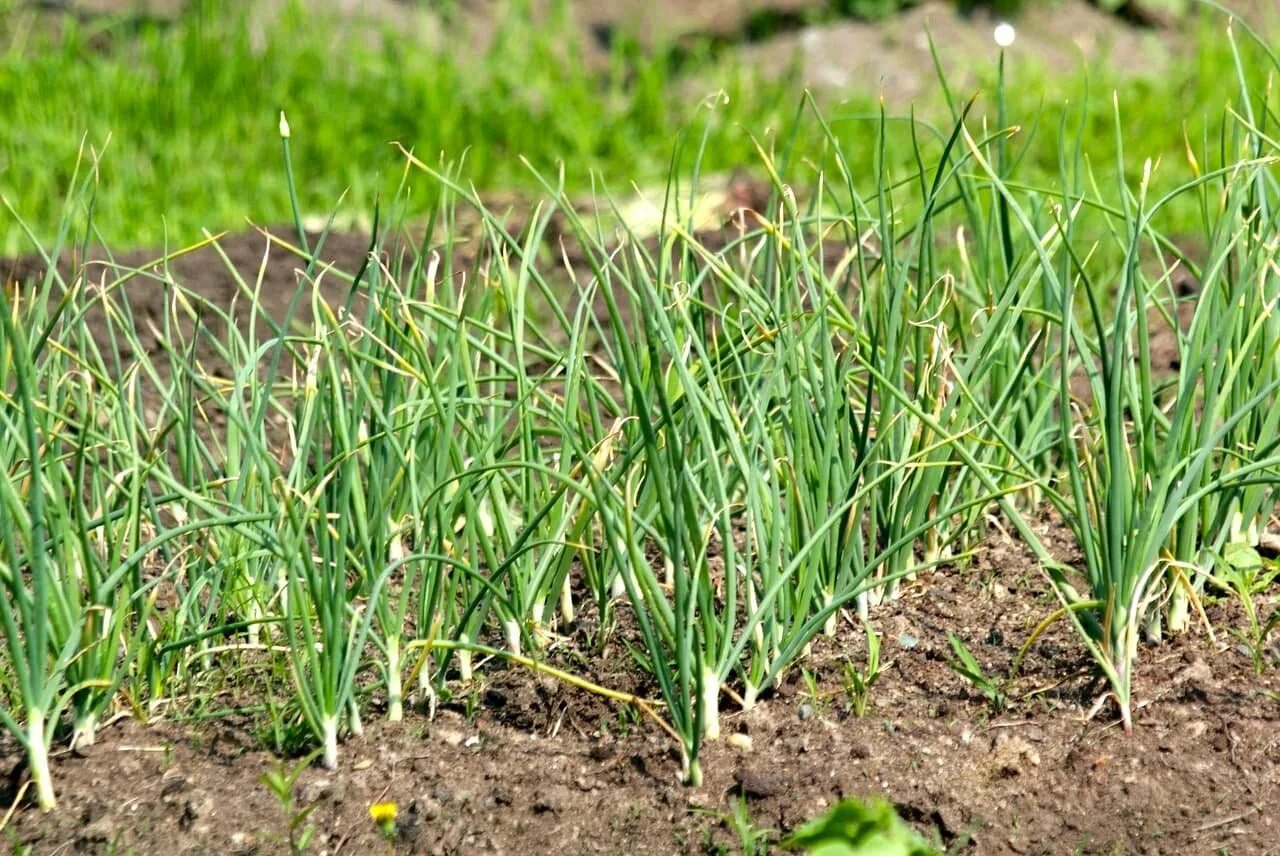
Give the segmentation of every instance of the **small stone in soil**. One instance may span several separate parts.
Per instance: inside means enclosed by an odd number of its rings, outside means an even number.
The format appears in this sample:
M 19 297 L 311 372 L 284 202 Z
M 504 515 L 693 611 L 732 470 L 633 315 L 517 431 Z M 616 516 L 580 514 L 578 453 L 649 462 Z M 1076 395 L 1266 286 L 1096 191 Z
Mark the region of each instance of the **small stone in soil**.
M 782 782 L 769 774 L 746 768 L 739 768 L 734 775 L 736 790 L 742 795 L 748 797 L 767 797 L 776 795 L 784 790 Z
M 318 802 L 334 795 L 334 785 L 333 780 L 326 778 L 322 778 L 316 780 L 303 788 L 303 799 L 307 804 Z
M 188 782 L 185 776 L 178 774 L 166 774 L 162 779 L 162 787 L 161 791 L 162 797 L 168 797 L 185 790 L 187 788 Z
M 450 746 L 456 747 L 461 745 L 465 739 L 465 735 L 463 733 L 449 729 L 437 729 L 436 734 L 440 740 Z
M 1178 673 L 1174 680 L 1176 684 L 1190 684 L 1196 687 L 1202 687 L 1213 684 L 1214 678 L 1213 670 L 1203 659 L 1197 659 Z
M 997 775 L 1006 777 L 1019 775 L 1026 766 L 1038 766 L 1040 762 L 1039 752 L 1022 736 L 1002 734 L 995 739 L 992 748 L 992 767 Z

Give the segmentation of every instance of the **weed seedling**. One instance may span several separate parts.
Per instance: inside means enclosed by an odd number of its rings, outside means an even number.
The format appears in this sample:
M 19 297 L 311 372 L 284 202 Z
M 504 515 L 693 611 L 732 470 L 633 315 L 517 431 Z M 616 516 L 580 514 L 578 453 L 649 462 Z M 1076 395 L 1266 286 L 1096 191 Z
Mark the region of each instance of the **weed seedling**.
M 873 853 L 885 856 L 932 856 L 937 852 L 899 817 L 893 806 L 882 800 L 861 801 L 846 798 L 824 815 L 805 824 L 783 846 L 792 850 L 801 849 L 808 853 L 836 854 Z
M 286 836 L 283 840 L 288 844 L 291 853 L 298 854 L 305 852 L 314 835 L 314 827 L 306 822 L 315 806 L 300 807 L 297 803 L 295 789 L 298 778 L 321 753 L 316 750 L 290 767 L 281 759 L 259 779 L 277 798 L 286 822 Z
M 851 662 L 844 663 L 844 687 L 849 706 L 855 717 L 861 718 L 865 715 L 869 701 L 871 689 L 885 669 L 880 662 L 880 650 L 881 636 L 867 624 L 864 626 L 867 638 L 867 651 L 866 666 L 864 670 L 860 670 Z
M 1272 656 L 1268 650 L 1267 641 L 1271 631 L 1280 625 L 1280 608 L 1273 608 L 1269 616 L 1264 618 L 1255 596 L 1266 591 L 1280 575 L 1280 571 L 1274 563 L 1267 564 L 1255 548 L 1243 544 L 1230 545 L 1224 552 L 1222 576 L 1231 590 L 1239 599 L 1245 612 L 1247 625 L 1244 629 L 1232 628 L 1230 632 L 1242 643 L 1250 656 L 1256 674 L 1261 676 Z
M 996 712 L 1001 712 L 1006 708 L 1008 699 L 1004 680 L 984 672 L 977 660 L 957 635 L 948 633 L 948 638 L 955 656 L 947 659 L 950 668 L 964 678 L 985 697 Z
M 759 827 L 752 818 L 746 796 L 741 795 L 730 804 L 730 813 L 725 813 L 703 808 L 693 808 L 694 813 L 707 815 L 718 819 L 721 823 L 733 830 L 740 844 L 736 850 L 730 851 L 725 845 L 715 842 L 713 829 L 704 830 L 702 852 L 724 854 L 735 852 L 750 856 L 754 856 L 770 852 L 770 846 L 777 841 L 777 830 Z
M 758 826 L 752 818 L 745 795 L 740 797 L 731 804 L 730 822 L 739 838 L 741 846 L 740 852 L 749 856 L 767 853 L 771 842 L 776 838 L 775 831 Z
M 829 703 L 828 697 L 818 688 L 818 678 L 815 673 L 807 669 L 802 669 L 801 674 L 805 689 L 804 693 L 809 700 L 806 705 L 802 706 L 802 712 L 805 706 L 809 709 L 807 714 L 802 713 L 802 718 L 816 717 L 821 718 L 826 714 Z

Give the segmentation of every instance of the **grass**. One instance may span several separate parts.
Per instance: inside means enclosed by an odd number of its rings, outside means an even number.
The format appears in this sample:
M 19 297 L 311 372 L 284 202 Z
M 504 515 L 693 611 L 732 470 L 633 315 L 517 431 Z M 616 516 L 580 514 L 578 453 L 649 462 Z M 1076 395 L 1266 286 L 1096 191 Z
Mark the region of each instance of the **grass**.
M 327 232 L 309 239 L 304 216 L 331 178 L 300 154 L 324 129 L 278 115 L 268 131 L 303 273 L 286 319 L 265 314 L 261 283 L 232 270 L 248 325 L 157 271 L 111 266 L 101 281 L 50 273 L 0 301 L 0 419 L 11 442 L 0 448 L 1 723 L 23 747 L 41 808 L 57 804 L 47 756 L 55 741 L 87 745 L 107 714 L 125 706 L 144 718 L 248 650 L 265 674 L 289 676 L 292 710 L 329 768 L 378 701 L 393 722 L 468 683 L 477 653 L 533 669 L 639 710 L 679 747 L 684 783 L 699 784 L 703 744 L 717 739 L 724 700 L 746 709 L 785 678 L 817 635 L 838 633 L 841 610 L 868 617 L 922 569 L 956 573 L 994 520 L 1008 525 L 1034 551 L 1061 602 L 1052 620 L 1072 621 L 1127 729 L 1142 638 L 1187 631 L 1186 609 L 1208 589 L 1239 589 L 1235 567 L 1273 515 L 1280 482 L 1280 416 L 1266 406 L 1279 386 L 1276 97 L 1255 79 L 1280 65 L 1263 40 L 1235 31 L 1225 46 L 1234 96 L 1167 162 L 1130 154 L 1133 123 L 1119 97 L 1057 109 L 1054 133 L 1019 133 L 1021 107 L 1004 58 L 997 60 L 994 117 L 984 121 L 973 101 L 948 101 L 945 125 L 857 119 L 873 132 L 861 161 L 840 135 L 847 122 L 806 98 L 754 161 L 771 182 L 772 201 L 718 247 L 693 229 L 700 174 L 718 165 L 717 145 L 742 117 L 732 104 L 707 105 L 670 153 L 663 217 L 654 234 L 634 232 L 598 181 L 595 212 L 582 211 L 563 172 L 527 167 L 542 200 L 514 233 L 468 182 L 466 168 L 405 152 L 398 193 L 371 211 L 370 260 L 355 271 L 320 264 Z M 630 615 L 626 639 L 657 698 L 619 693 L 547 663 L 552 638 L 586 610 Z M 102 233 L 83 212 L 114 216 L 99 163 L 78 172 L 46 249 L 51 258 Z M 1170 330 L 1180 359 L 1167 376 L 1151 360 L 1151 337 L 1179 313 L 1174 267 L 1186 267 L 1201 283 L 1191 320 Z M 157 351 L 143 346 L 126 296 L 148 279 L 167 295 Z M 1047 502 L 1070 525 L 1083 559 L 1073 567 L 1052 554 L 1029 521 Z M 578 252 L 578 277 L 568 277 L 546 238 L 553 219 Z M 461 208 L 473 213 L 481 231 L 466 255 L 452 228 Z M 956 640 L 956 670 L 1005 694 Z M 197 336 L 229 371 L 210 373 L 192 359 Z M 10 199 L 18 227 L 41 243 L 41 208 L 29 222 Z M 419 199 L 442 229 L 410 230 Z M 102 306 L 108 337 L 93 338 L 85 317 Z M 199 317 L 225 321 L 225 334 L 186 330 Z M 321 280 L 345 283 L 345 300 L 321 300 Z M 1100 110 L 1111 116 L 1105 145 L 1093 125 Z M 871 652 L 860 692 L 865 697 L 878 667 Z
M 6 122 L 0 128 L 0 189 L 44 243 L 51 241 L 82 142 L 100 155 L 94 205 L 101 238 L 112 247 L 190 242 L 210 230 L 287 220 L 290 203 L 273 137 L 280 108 L 303 134 L 295 147 L 304 213 L 320 217 L 345 192 L 347 225 L 364 225 L 375 196 L 394 196 L 402 165 L 390 142 L 399 140 L 433 163 L 467 160 L 467 179 L 481 189 L 537 190 L 520 157 L 544 173 L 564 166 L 570 191 L 589 190 L 594 175 L 627 176 L 646 187 L 661 186 L 669 170 L 670 140 L 697 117 L 703 98 L 723 89 L 722 121 L 701 156 L 701 167 L 711 173 L 754 163 L 753 134 L 770 147 L 793 110 L 797 84 L 784 68 L 762 72 L 694 51 L 686 58 L 661 50 L 647 59 L 621 38 L 606 70 L 586 70 L 579 50 L 554 18 L 536 23 L 514 11 L 484 53 L 376 22 L 344 25 L 355 34 L 334 51 L 329 36 L 338 24 L 295 3 L 267 20 L 249 15 L 249 5 L 201 1 L 173 24 L 70 23 L 59 38 L 21 24 L 20 12 L 0 9 L 11 33 L 0 52 L 0 92 L 5 93 Z M 1182 157 L 1184 117 L 1193 141 L 1220 106 L 1217 84 L 1232 62 L 1217 18 L 1206 24 L 1194 62 L 1173 62 L 1167 72 L 1109 77 L 1106 71 L 1056 76 L 1021 61 L 1008 108 L 1049 140 L 1029 149 L 1019 176 L 1035 182 L 1056 176 L 1055 122 L 1034 120 L 1044 90 L 1053 102 L 1086 103 L 1085 93 L 1119 87 L 1128 135 L 1164 161 Z M 874 158 L 875 92 L 824 103 L 849 163 L 862 167 Z M 1115 162 L 1109 112 L 1104 98 L 1093 98 L 1083 129 L 1085 148 L 1104 173 Z M 0 254 L 31 250 L 16 221 L 0 220 Z M 950 119 L 939 92 L 917 104 L 917 115 L 945 127 Z M 810 126 L 793 143 L 798 155 L 821 152 L 823 136 Z M 405 202 L 418 215 L 427 212 L 432 200 L 414 196 Z M 894 150 L 895 166 L 908 166 L 909 150 Z M 995 85 L 992 64 L 983 85 Z
M 277 111 L 284 108 L 306 138 L 296 151 L 298 169 L 309 177 L 300 202 L 307 213 L 324 212 L 345 191 L 355 210 L 367 211 L 377 193 L 393 194 L 401 168 L 391 142 L 400 140 L 434 161 L 442 151 L 450 161 L 466 154 L 469 179 L 484 187 L 529 187 L 519 156 L 548 171 L 560 161 L 573 164 L 577 187 L 587 186 L 591 172 L 608 170 L 651 179 L 665 172 L 670 140 L 689 120 L 697 104 L 679 96 L 687 75 L 702 75 L 706 94 L 723 87 L 731 97 L 731 115 L 754 128 L 776 125 L 787 108 L 782 88 L 754 92 L 745 73 L 731 69 L 711 70 L 695 56 L 678 75 L 671 60 L 640 64 L 624 43 L 610 69 L 598 74 L 587 70 L 554 21 L 533 27 L 516 12 L 481 56 L 379 23 L 353 27 L 358 35 L 333 52 L 329 35 L 340 26 L 294 3 L 268 24 L 269 31 L 258 47 L 248 6 L 203 2 L 171 26 L 146 25 L 138 35 L 101 33 L 73 24 L 56 44 L 34 34 L 9 46 L 0 60 L 0 90 L 10 94 L 9 121 L 0 133 L 3 190 L 45 238 L 57 218 L 57 199 L 65 195 L 80 139 L 105 153 L 96 204 L 104 234 L 113 244 L 156 243 L 168 235 L 195 236 L 200 227 L 280 220 L 290 210 L 274 137 Z M 717 140 L 715 166 L 725 168 L 750 156 L 749 140 L 727 133 Z M 13 253 L 21 241 L 10 222 L 0 237 L 0 251 Z M 91 46 L 103 36 L 114 46 L 102 51 Z M 229 182 L 231 163 L 237 164 L 237 181 Z

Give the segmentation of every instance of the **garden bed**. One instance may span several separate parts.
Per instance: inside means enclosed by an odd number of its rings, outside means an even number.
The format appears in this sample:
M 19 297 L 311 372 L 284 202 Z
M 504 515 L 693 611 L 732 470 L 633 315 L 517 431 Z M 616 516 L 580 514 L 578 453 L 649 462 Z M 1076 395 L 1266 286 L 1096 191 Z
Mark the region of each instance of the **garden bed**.
M 121 709 L 89 748 L 54 753 L 60 808 L 45 815 L 24 802 L 6 833 L 38 853 L 68 847 L 83 852 L 287 853 L 288 816 L 309 812 L 293 834 L 312 827 L 314 852 L 371 852 L 381 836 L 367 814 L 372 803 L 394 800 L 400 808 L 396 850 L 425 853 L 514 852 L 611 853 L 730 852 L 769 845 L 841 798 L 885 795 L 925 836 L 957 853 L 1265 852 L 1276 832 L 1268 806 L 1280 797 L 1280 671 L 1257 674 L 1237 633 L 1248 629 L 1240 604 L 1225 595 L 1205 604 L 1212 632 L 1197 620 L 1188 634 L 1143 652 L 1135 692 L 1135 731 L 1124 735 L 1109 704 L 1094 708 L 1105 689 L 1064 618 L 1035 640 L 1015 676 L 1010 671 L 1022 647 L 1059 604 L 1032 554 L 997 529 L 963 566 L 948 565 L 905 586 L 898 600 L 875 609 L 871 624 L 882 636 L 883 674 L 868 694 L 865 716 L 856 718 L 848 669 L 866 670 L 866 640 L 848 613 L 752 712 L 724 709 L 725 740 L 705 746 L 701 787 L 680 786 L 678 746 L 634 708 L 498 660 L 460 684 L 432 717 L 417 709 L 400 724 L 381 722 L 376 693 L 363 736 L 345 740 L 342 767 L 330 772 L 288 755 L 297 733 L 278 731 L 291 687 L 254 652 L 226 655 L 192 701 L 176 699 L 147 723 Z M 627 647 L 641 643 L 624 606 L 617 631 L 603 652 L 591 648 L 599 617 L 587 609 L 574 625 L 560 626 L 545 661 L 609 689 L 653 697 L 653 678 L 637 669 Z M 217 244 L 242 278 L 262 281 L 261 311 L 283 320 L 302 267 L 283 229 L 223 238 Z M 214 303 L 232 305 L 237 286 L 223 257 L 207 246 L 168 262 L 173 280 Z M 160 282 L 139 277 L 123 292 L 141 330 L 164 316 L 168 297 Z M 1004 697 L 998 705 L 952 669 L 948 633 L 963 639 Z M 366 235 L 329 235 L 320 257 L 340 270 L 358 270 L 370 243 Z M 1051 514 L 1035 523 L 1059 558 L 1077 562 L 1069 535 Z M 13 803 L 26 780 L 24 757 L 10 743 L 4 803 Z M 293 808 L 285 807 L 260 778 L 270 772 L 297 772 Z M 43 264 L 31 257 L 0 264 L 14 281 L 40 277 Z M 117 256 L 113 269 L 152 269 L 153 254 Z M 334 277 L 322 290 L 330 303 L 340 305 L 347 287 Z M 199 353 L 204 372 L 226 374 L 215 353 Z M 1177 354 L 1167 327 L 1152 350 Z M 1280 662 L 1280 653 L 1270 641 L 1265 663 Z M 710 233 L 699 237 L 707 245 L 725 240 Z
M 168 252 L 108 252 L 92 212 L 120 203 L 96 158 L 71 180 L 59 222 L 12 229 L 50 252 L 0 261 L 0 714 L 2 833 L 24 852 L 770 852 L 806 821 L 846 798 L 884 798 L 938 850 L 979 853 L 1269 852 L 1280 790 L 1280 558 L 1276 554 L 1280 484 L 1280 202 L 1269 69 L 1280 64 L 1263 37 L 1232 27 L 1230 42 L 1206 44 L 1214 105 L 1169 149 L 1116 101 L 1027 114 L 1014 102 L 1029 80 L 1016 53 L 990 57 L 993 96 L 964 104 L 941 72 L 930 121 L 830 114 L 807 96 L 789 124 L 743 134 L 720 97 L 675 145 L 665 191 L 642 182 L 620 197 L 593 178 L 591 195 L 542 162 L 524 162 L 532 192 L 477 192 L 464 165 L 399 148 L 395 194 L 342 207 L 327 231 L 296 165 L 325 130 L 312 113 L 273 113 L 268 141 L 284 162 L 265 210 L 292 214 L 290 226 L 168 243 Z M 802 3 L 783 32 L 741 44 L 699 24 L 696 52 L 676 44 L 647 83 L 623 46 L 610 70 L 555 84 L 551 109 L 520 71 L 498 67 L 474 116 L 503 139 L 545 142 L 549 115 L 576 144 L 604 80 L 622 112 L 697 79 L 674 76 L 700 50 L 789 50 L 827 69 Z M 162 21 L 140 23 L 138 49 L 212 72 L 202 6 L 174 55 Z M 883 31 L 917 66 L 932 58 L 919 16 L 942 7 L 925 2 Z M 756 154 L 755 172 L 721 172 L 721 132 Z M 527 69 L 555 69 L 563 58 L 553 43 L 520 40 Z M 226 29 L 241 56 L 257 56 L 253 18 Z M 391 91 L 386 61 L 360 55 L 368 79 Z M 333 84 L 314 77 L 308 91 L 327 102 Z M 618 156 L 607 134 L 582 147 Z M 532 112 L 512 122 L 506 91 Z M 232 75 L 213 86 L 246 97 Z

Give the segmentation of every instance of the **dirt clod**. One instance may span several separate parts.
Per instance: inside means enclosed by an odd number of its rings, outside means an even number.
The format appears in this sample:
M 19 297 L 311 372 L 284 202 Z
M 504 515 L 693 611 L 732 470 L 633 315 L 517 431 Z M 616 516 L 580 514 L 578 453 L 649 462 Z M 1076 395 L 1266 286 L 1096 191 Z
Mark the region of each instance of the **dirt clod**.
M 997 776 L 1017 776 L 1028 766 L 1039 766 L 1040 756 L 1037 750 L 1025 739 L 1017 735 L 999 734 L 993 742 L 990 765 Z

